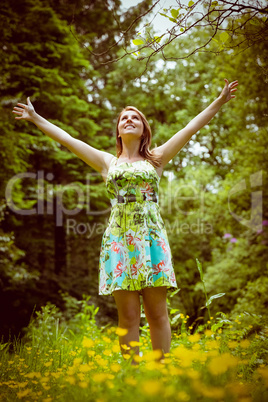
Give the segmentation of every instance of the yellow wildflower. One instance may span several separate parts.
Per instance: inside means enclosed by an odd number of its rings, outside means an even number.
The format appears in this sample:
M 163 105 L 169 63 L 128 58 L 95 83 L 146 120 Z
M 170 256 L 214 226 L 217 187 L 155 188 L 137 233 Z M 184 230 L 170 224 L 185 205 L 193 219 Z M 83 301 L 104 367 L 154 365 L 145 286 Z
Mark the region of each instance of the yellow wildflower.
M 108 365 L 108 361 L 101 358 L 99 358 L 99 359 L 95 361 L 102 367 L 104 367 Z
M 237 347 L 238 346 L 238 342 L 236 341 L 229 341 L 228 343 L 228 347 L 231 349 L 233 349 Z
M 84 389 L 88 387 L 88 382 L 84 381 L 82 381 L 77 384 L 82 388 L 84 388 Z
M 23 388 L 27 386 L 28 382 L 29 381 L 26 381 L 18 384 L 20 388 Z
M 257 370 L 257 371 L 264 379 L 268 380 L 268 367 L 259 367 Z
M 76 380 L 74 376 L 70 376 L 66 378 L 66 381 L 70 383 L 72 385 L 74 385 L 76 382 Z
M 124 344 L 122 344 L 121 347 L 122 348 L 125 350 L 130 350 L 131 349 L 128 345 Z
M 67 374 L 71 376 L 75 373 L 75 368 L 73 367 L 69 367 L 67 371 Z
M 108 379 L 107 374 L 108 373 L 97 373 L 95 374 L 94 374 L 92 378 L 94 382 L 100 383 L 106 381 Z
M 112 351 L 115 353 L 119 353 L 120 351 L 120 346 L 118 345 L 113 345 L 112 347 Z
M 250 345 L 250 341 L 247 339 L 243 340 L 240 342 L 241 349 L 242 348 L 244 348 L 245 349 L 249 347 Z
M 178 376 L 183 374 L 183 370 L 179 368 L 172 366 L 170 366 L 169 370 L 169 374 L 172 376 Z
M 193 343 L 196 342 L 198 342 L 200 340 L 201 336 L 199 333 L 195 333 L 197 334 L 190 335 L 188 338 L 189 341 Z
M 200 378 L 200 373 L 192 368 L 191 368 L 187 370 L 186 375 L 190 378 L 195 380 L 199 378 Z
M 116 373 L 120 371 L 121 369 L 121 368 L 120 364 L 116 363 L 114 363 L 110 365 L 110 367 L 111 371 L 116 372 Z
M 159 394 L 159 393 L 161 390 L 162 385 L 160 381 L 158 380 L 145 380 L 141 385 L 142 391 L 146 394 L 151 396 Z
M 213 333 L 211 330 L 207 329 L 208 330 L 204 330 L 206 331 L 204 332 L 206 337 L 210 337 L 214 334 Z
M 30 378 L 31 378 L 31 379 L 35 377 L 37 378 L 41 378 L 41 373 L 39 372 L 31 372 L 26 374 L 25 373 L 25 377 Z
M 127 334 L 128 332 L 128 330 L 127 329 L 118 327 L 115 332 L 117 332 L 115 333 L 119 336 L 123 336 Z
M 59 372 L 54 372 L 56 373 L 51 373 L 51 377 L 52 376 L 57 379 L 61 377 L 60 376 L 63 374 Z
M 228 353 L 225 353 L 213 358 L 212 359 L 208 364 L 208 368 L 211 374 L 216 375 L 218 375 L 224 373 L 230 368 L 235 367 L 238 363 L 238 359 Z
M 87 372 L 88 372 L 92 369 L 90 365 L 86 364 L 84 364 L 79 367 L 79 371 L 84 373 Z
M 84 336 L 82 343 L 83 347 L 86 348 L 92 348 L 90 347 L 94 346 L 95 342 L 91 339 Z
M 125 383 L 129 385 L 136 386 L 137 384 L 137 380 L 135 378 L 131 377 L 127 377 L 125 380 Z
M 146 361 L 151 361 L 160 359 L 163 355 L 162 351 L 157 349 L 146 353 L 143 358 Z
M 109 343 L 111 343 L 111 339 L 106 336 L 105 336 L 102 338 L 104 342 Z
M 137 362 L 141 362 L 143 359 L 143 357 L 137 354 L 135 354 L 133 358 L 134 361 Z
M 20 391 L 17 393 L 17 397 L 20 399 L 30 394 L 31 392 L 31 390 L 30 389 L 26 389 L 22 391 Z
M 132 357 L 128 354 L 123 354 L 123 358 L 127 360 L 131 358 Z
M 107 356 L 111 356 L 112 354 L 111 350 L 107 349 L 106 348 L 103 352 L 104 355 Z
M 143 344 L 140 342 L 134 341 L 130 341 L 129 344 L 131 347 L 141 346 Z
M 75 358 L 73 362 L 73 365 L 76 366 L 80 365 L 82 363 L 82 359 L 80 358 Z

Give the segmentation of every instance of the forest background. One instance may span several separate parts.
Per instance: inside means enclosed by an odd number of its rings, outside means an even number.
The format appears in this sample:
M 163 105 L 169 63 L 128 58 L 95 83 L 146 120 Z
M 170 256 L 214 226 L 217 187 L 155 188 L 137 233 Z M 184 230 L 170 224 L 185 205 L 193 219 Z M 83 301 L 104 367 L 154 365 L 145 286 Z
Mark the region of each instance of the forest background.
M 246 46 L 231 47 L 237 36 L 223 37 L 220 31 L 207 47 L 191 54 L 191 49 L 201 47 L 211 36 L 210 27 L 197 27 L 165 46 L 165 58 L 160 51 L 147 61 L 155 46 L 166 41 L 154 35 L 148 11 L 155 2 L 145 0 L 122 12 L 121 1 L 92 1 L 12 0 L 1 2 L 1 40 L 0 147 L 1 151 L 0 170 L 1 229 L 0 236 L 0 271 L 1 335 L 5 338 L 22 333 L 33 313 L 49 301 L 66 310 L 66 298 L 80 300 L 84 294 L 91 296 L 90 301 L 101 308 L 97 318 L 100 325 L 118 321 L 113 297 L 98 296 L 98 268 L 101 239 L 109 218 L 110 204 L 102 177 L 62 146 L 44 135 L 33 125 L 15 120 L 11 112 L 17 102 L 25 103 L 29 95 L 37 112 L 72 135 L 99 149 L 115 154 L 115 129 L 116 117 L 123 107 L 130 104 L 143 111 L 151 124 L 153 135 L 152 147 L 163 143 L 184 126 L 218 96 L 226 78 L 230 81 L 239 80 L 239 88 L 234 99 L 226 104 L 207 126 L 200 130 L 166 167 L 160 186 L 160 207 L 168 232 L 179 290 L 171 303 L 188 317 L 192 327 L 205 321 L 204 297 L 195 258 L 202 262 L 205 273 L 204 278 L 209 294 L 226 293 L 213 302 L 212 315 L 220 311 L 233 317 L 241 313 L 266 321 L 268 302 L 267 252 L 268 234 L 268 214 L 265 208 L 267 197 L 267 112 L 268 108 L 267 73 L 268 52 L 267 39 L 267 8 L 261 13 L 256 13 L 250 23 L 243 26 L 245 38 L 252 38 L 263 23 L 263 34 L 256 40 L 247 39 Z M 177 7 L 162 12 L 162 19 L 178 20 Z M 149 42 L 148 38 L 156 38 L 152 46 L 142 46 Z M 202 2 L 210 8 L 214 5 L 210 2 Z M 241 15 L 242 24 L 246 17 Z

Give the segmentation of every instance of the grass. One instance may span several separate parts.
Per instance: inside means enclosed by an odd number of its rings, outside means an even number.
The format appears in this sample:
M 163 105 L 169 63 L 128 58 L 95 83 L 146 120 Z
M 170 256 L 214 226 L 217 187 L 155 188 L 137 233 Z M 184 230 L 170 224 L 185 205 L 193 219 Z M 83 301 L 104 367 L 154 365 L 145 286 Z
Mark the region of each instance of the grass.
M 254 317 L 243 314 L 232 321 L 222 313 L 205 325 L 198 327 L 193 335 L 187 326 L 187 317 L 176 314 L 176 325 L 173 329 L 171 352 L 160 362 L 155 361 L 160 352 L 151 350 L 148 325 L 141 327 L 139 366 L 130 365 L 131 359 L 125 359 L 121 356 L 118 340 L 119 329 L 112 327 L 98 327 L 95 318 L 98 311 L 88 298 L 78 301 L 63 295 L 72 313 L 68 320 L 53 304 L 47 304 L 33 318 L 22 339 L 0 344 L 0 401 L 75 401 L 80 402 L 85 401 L 108 402 L 117 400 L 124 401 L 190 401 L 249 402 L 254 401 L 263 402 L 268 400 L 268 380 L 267 353 L 268 349 L 267 328 L 260 317 Z

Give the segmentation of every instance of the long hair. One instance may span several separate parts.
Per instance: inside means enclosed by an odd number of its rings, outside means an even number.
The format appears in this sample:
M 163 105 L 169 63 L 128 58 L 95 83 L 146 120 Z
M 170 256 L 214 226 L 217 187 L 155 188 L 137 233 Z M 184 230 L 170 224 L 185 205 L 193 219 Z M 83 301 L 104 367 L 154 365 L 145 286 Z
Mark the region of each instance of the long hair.
M 141 139 L 139 152 L 142 157 L 147 160 L 155 167 L 159 167 L 161 164 L 161 156 L 155 154 L 154 150 L 150 151 L 151 142 L 152 136 L 151 129 L 149 124 L 143 113 L 136 108 L 132 106 L 128 106 L 123 109 L 119 115 L 117 120 L 116 131 L 116 147 L 117 157 L 119 157 L 123 150 L 122 138 L 119 136 L 119 132 L 118 127 L 120 120 L 121 116 L 125 111 L 129 111 L 131 110 L 137 112 L 141 118 L 143 123 L 144 129 Z

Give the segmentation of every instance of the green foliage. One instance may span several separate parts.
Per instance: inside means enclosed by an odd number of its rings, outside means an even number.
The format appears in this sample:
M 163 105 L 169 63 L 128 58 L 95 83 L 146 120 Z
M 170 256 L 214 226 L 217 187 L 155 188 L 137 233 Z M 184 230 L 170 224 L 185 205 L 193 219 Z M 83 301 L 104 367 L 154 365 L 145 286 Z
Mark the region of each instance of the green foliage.
M 266 324 L 262 321 L 261 326 L 241 325 L 241 316 L 233 320 L 221 313 L 211 331 L 199 326 L 195 334 L 189 335 L 187 323 L 184 327 L 185 331 L 180 334 L 173 333 L 171 351 L 159 362 L 159 351 L 151 351 L 149 329 L 143 326 L 140 341 L 140 355 L 135 357 L 139 366 L 130 365 L 130 354 L 125 353 L 121 356 L 116 334 L 119 330 L 115 327 L 103 328 L 98 327 L 94 319 L 96 312 L 95 306 L 88 304 L 88 298 L 78 301 L 64 293 L 63 297 L 68 311 L 75 313 L 74 318 L 64 319 L 57 307 L 49 303 L 36 314 L 28 328 L 26 338 L 6 343 L 0 343 L 0 388 L 2 397 L 6 400 L 17 400 L 26 399 L 30 401 L 38 399 L 49 401 L 56 399 L 60 401 L 73 400 L 81 401 L 103 399 L 110 402 L 116 398 L 132 401 L 139 400 L 146 402 L 153 399 L 157 401 L 190 400 L 199 400 L 205 402 L 216 400 L 238 402 L 246 398 L 254 402 L 263 401 L 268 393 L 267 384 L 267 351 L 268 345 Z M 74 323 L 77 328 L 75 334 L 71 329 Z
M 200 274 L 200 277 L 203 287 L 206 299 L 206 306 L 208 310 L 209 318 L 210 320 L 211 315 L 210 311 L 210 307 L 209 307 L 213 300 L 221 297 L 225 295 L 225 293 L 221 293 L 214 295 L 213 295 L 208 298 L 206 287 L 205 283 L 204 278 L 203 272 L 202 265 L 198 259 L 196 259 L 197 266 Z
M 36 206 L 38 200 L 44 201 L 45 209 L 64 189 L 63 200 L 67 209 L 75 205 L 77 197 L 71 186 L 76 183 L 84 194 L 90 192 L 90 209 L 95 215 L 86 214 L 86 204 L 79 215 L 75 215 L 76 223 L 95 230 L 82 236 L 73 231 L 67 233 L 66 220 L 62 228 L 56 228 L 54 214 L 25 217 L 6 210 L 1 231 L 1 279 L 6 290 L 3 294 L 3 305 L 9 300 L 10 321 L 6 319 L 5 334 L 8 338 L 8 328 L 15 330 L 15 317 L 25 317 L 18 324 L 19 328 L 27 325 L 30 311 L 35 303 L 39 307 L 49 299 L 60 307 L 62 303 L 57 290 L 70 291 L 77 297 L 87 292 L 101 307 L 103 320 L 110 321 L 116 317 L 113 299 L 100 300 L 97 296 L 98 281 L 97 272 L 100 242 L 108 215 L 109 203 L 101 175 L 91 175 L 93 170 L 64 148 L 39 132 L 35 126 L 16 121 L 11 114 L 12 105 L 30 95 L 37 111 L 72 135 L 99 149 L 114 153 L 115 139 L 114 134 L 115 114 L 128 104 L 134 105 L 144 112 L 151 125 L 153 133 L 152 147 L 163 144 L 219 95 L 225 77 L 231 81 L 239 78 L 239 88 L 235 99 L 226 104 L 206 127 L 196 134 L 165 168 L 160 187 L 160 206 L 167 226 L 180 292 L 172 299 L 172 326 L 185 332 L 186 316 L 193 328 L 204 321 L 203 285 L 200 280 L 193 255 L 203 262 L 207 301 L 212 300 L 211 315 L 220 310 L 232 318 L 243 313 L 252 323 L 267 317 L 267 227 L 265 223 L 258 232 L 236 220 L 231 211 L 246 221 L 251 220 L 251 197 L 253 192 L 262 190 L 262 202 L 264 206 L 267 200 L 267 94 L 267 48 L 261 39 L 245 52 L 234 56 L 234 51 L 216 57 L 208 51 L 188 57 L 194 48 L 201 47 L 210 38 L 209 33 L 200 29 L 171 44 L 164 54 L 168 61 L 159 58 L 145 70 L 145 62 L 129 56 L 113 64 L 104 64 L 111 60 L 111 53 L 105 51 L 121 33 L 114 15 L 120 15 L 120 2 L 113 2 L 113 13 L 106 2 L 93 2 L 79 1 L 74 9 L 64 2 L 26 0 L 1 2 L 2 45 L 0 49 L 1 65 L 0 141 L 1 151 L 0 172 L 1 196 L 4 201 L 7 182 L 17 173 L 43 171 L 45 177 L 39 181 L 32 179 L 18 180 L 12 190 L 16 205 L 27 208 Z M 240 36 L 219 32 L 209 49 L 217 51 L 234 45 Z M 149 1 L 144 1 L 120 17 L 121 30 L 126 30 L 135 16 L 149 8 Z M 244 27 L 244 33 L 251 36 L 264 21 L 257 18 L 250 27 Z M 229 198 L 230 191 L 244 179 L 247 188 Z M 179 20 L 181 11 L 173 7 L 172 11 L 164 10 L 165 17 Z M 155 47 L 162 39 L 149 29 L 144 38 L 152 38 Z M 251 176 L 262 171 L 262 185 L 256 186 Z M 117 45 L 111 49 L 113 57 L 121 57 L 124 51 Z M 151 55 L 152 49 L 143 49 L 137 58 Z M 137 28 L 129 31 L 129 37 L 147 41 L 136 36 Z M 224 298 L 211 299 L 215 292 L 226 293 Z M 231 21 L 234 28 L 246 22 L 242 19 Z M 90 52 L 93 48 L 103 55 L 99 58 Z M 263 208 L 262 223 L 268 220 L 266 212 Z M 260 206 L 252 212 L 258 219 Z M 47 173 L 53 173 L 53 180 L 46 179 Z M 185 7 L 191 8 L 194 3 L 190 1 Z M 211 2 L 211 8 L 217 7 L 217 2 Z M 217 320 L 218 329 L 224 324 Z M 86 181 L 90 172 L 90 184 Z M 43 182 L 43 190 L 37 185 Z M 80 44 L 88 46 L 86 51 Z

